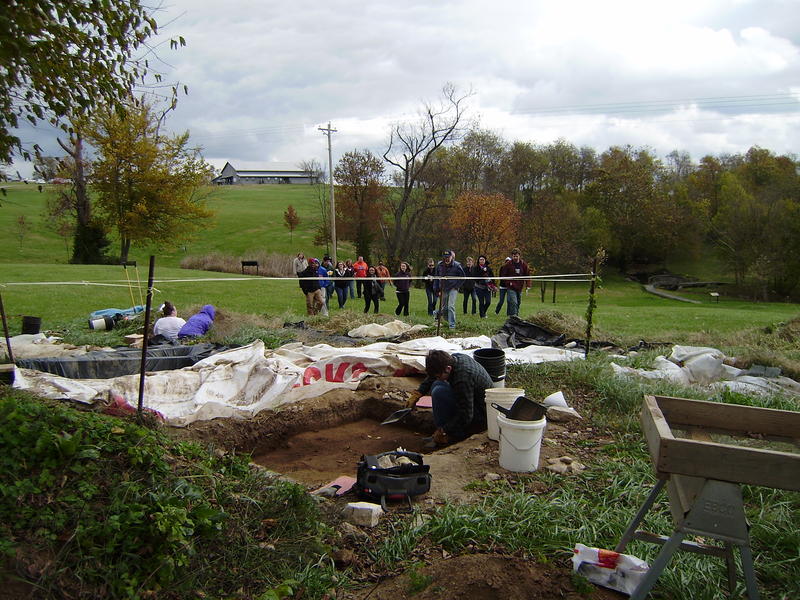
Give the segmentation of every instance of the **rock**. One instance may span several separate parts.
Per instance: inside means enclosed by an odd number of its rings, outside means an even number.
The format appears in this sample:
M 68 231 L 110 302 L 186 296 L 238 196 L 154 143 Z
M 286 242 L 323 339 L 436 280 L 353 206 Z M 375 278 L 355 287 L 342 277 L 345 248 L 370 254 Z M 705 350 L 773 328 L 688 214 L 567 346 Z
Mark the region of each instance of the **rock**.
M 555 422 L 567 422 L 581 420 L 582 416 L 578 412 L 573 409 L 568 407 L 550 406 L 547 410 L 547 420 Z
M 483 479 L 490 482 L 492 481 L 496 481 L 502 478 L 500 474 L 490 472 L 485 474 Z
M 567 473 L 569 469 L 568 465 L 558 462 L 549 465 L 545 468 L 551 471 L 562 475 Z
M 373 527 L 377 525 L 381 516 L 384 512 L 380 505 L 367 502 L 353 502 L 346 505 L 344 512 L 344 516 L 346 520 L 353 524 L 368 527 Z
M 346 521 L 342 521 L 338 526 L 339 532 L 345 537 L 357 541 L 369 541 L 369 535 L 357 527 Z
M 357 556 L 351 549 L 339 549 L 334 551 L 331 556 L 337 568 L 342 569 L 353 565 L 357 563 Z

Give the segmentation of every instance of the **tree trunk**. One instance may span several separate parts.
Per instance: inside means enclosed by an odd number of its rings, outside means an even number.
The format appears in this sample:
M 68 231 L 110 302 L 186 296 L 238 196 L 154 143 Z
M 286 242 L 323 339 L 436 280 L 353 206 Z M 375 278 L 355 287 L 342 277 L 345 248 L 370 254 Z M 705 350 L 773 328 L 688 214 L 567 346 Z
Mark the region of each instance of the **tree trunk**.
M 77 220 L 79 225 L 84 226 L 90 222 L 91 216 L 91 204 L 88 196 L 85 173 L 83 158 L 83 148 L 81 135 L 77 134 L 74 141 L 74 152 L 73 157 L 75 165 L 75 177 L 74 181 L 76 201 L 76 206 Z
M 131 240 L 124 236 L 121 240 L 120 263 L 123 264 L 128 261 L 129 252 L 131 244 Z

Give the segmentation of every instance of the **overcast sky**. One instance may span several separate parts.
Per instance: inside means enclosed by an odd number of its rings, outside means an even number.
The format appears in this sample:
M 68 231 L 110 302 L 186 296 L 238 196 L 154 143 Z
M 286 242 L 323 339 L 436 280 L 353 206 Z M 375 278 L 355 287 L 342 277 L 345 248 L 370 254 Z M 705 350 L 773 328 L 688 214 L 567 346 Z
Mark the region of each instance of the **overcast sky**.
M 360 147 L 382 152 L 391 122 L 413 118 L 424 101 L 435 100 L 446 82 L 474 92 L 469 104 L 471 117 L 508 139 L 547 143 L 559 138 L 602 151 L 618 143 L 649 147 L 662 157 L 674 149 L 689 151 L 695 161 L 706 154 L 743 152 L 755 144 L 780 153 L 800 153 L 800 0 L 633 0 L 404 1 L 230 0 L 167 0 L 157 16 L 164 36 L 183 36 L 188 46 L 172 52 L 166 44 L 158 49 L 164 79 L 189 86 L 168 123 L 173 130 L 188 130 L 209 161 L 220 169 L 228 160 L 237 168 L 253 168 L 276 162 L 293 164 L 312 157 L 327 165 L 326 139 L 317 127 L 332 123 L 334 163 L 342 153 Z

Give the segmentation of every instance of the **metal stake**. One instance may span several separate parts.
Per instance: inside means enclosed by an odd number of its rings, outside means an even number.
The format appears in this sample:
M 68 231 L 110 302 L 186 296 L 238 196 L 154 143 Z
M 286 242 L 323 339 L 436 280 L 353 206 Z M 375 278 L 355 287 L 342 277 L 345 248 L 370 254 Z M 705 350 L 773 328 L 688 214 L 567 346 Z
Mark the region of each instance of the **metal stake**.
M 144 389 L 148 343 L 148 333 L 150 320 L 153 291 L 155 256 L 151 255 L 149 261 L 149 269 L 145 316 L 140 372 L 139 389 L 137 412 L 137 418 L 140 422 L 143 408 Z

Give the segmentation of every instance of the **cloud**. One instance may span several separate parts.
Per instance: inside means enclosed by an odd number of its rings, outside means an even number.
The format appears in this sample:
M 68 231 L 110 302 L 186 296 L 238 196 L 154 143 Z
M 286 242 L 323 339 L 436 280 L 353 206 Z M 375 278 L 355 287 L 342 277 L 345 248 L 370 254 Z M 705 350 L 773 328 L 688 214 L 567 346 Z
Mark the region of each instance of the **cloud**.
M 276 161 L 295 163 L 312 157 L 327 164 L 326 140 L 316 127 L 330 121 L 338 131 L 333 138 L 334 160 L 350 149 L 365 147 L 382 153 L 391 122 L 413 117 L 423 101 L 435 99 L 445 81 L 476 90 L 470 106 L 483 127 L 495 129 L 508 139 L 546 142 L 561 138 L 602 151 L 613 144 L 645 145 L 664 155 L 674 149 L 688 149 L 693 156 L 744 151 L 755 143 L 778 152 L 799 152 L 800 126 L 796 83 L 800 78 L 800 29 L 796 0 L 698 0 L 520 2 L 515 0 L 440 2 L 409 0 L 404 3 L 333 0 L 329 2 L 276 0 L 258 3 L 230 0 L 222 6 L 209 0 L 174 0 L 158 17 L 164 37 L 183 35 L 188 47 L 173 51 L 162 45 L 159 50 L 165 80 L 186 83 L 190 89 L 167 124 L 175 130 L 188 130 L 216 165 Z

